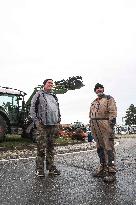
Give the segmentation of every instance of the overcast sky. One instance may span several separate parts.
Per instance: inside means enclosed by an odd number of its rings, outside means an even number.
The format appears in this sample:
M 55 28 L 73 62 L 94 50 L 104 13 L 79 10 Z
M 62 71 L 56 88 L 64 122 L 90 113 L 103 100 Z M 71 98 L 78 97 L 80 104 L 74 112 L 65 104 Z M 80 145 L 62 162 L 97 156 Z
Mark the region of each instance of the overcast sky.
M 110 94 L 115 98 L 118 109 L 118 115 L 117 122 L 121 123 L 128 107 L 132 104 L 136 105 L 136 0 L 43 0 L 0 0 L 0 85 L 16 88 L 24 91 L 28 94 L 26 100 L 30 95 L 34 87 L 42 83 L 45 78 L 52 78 L 55 80 L 59 80 L 78 75 L 82 75 L 85 86 L 79 90 L 69 91 L 63 95 L 58 95 L 62 117 L 62 123 L 70 123 L 77 120 L 86 123 L 89 121 L 88 115 L 91 102 L 96 96 L 93 90 L 96 83 L 98 82 L 104 85 L 105 89 L 105 94 Z

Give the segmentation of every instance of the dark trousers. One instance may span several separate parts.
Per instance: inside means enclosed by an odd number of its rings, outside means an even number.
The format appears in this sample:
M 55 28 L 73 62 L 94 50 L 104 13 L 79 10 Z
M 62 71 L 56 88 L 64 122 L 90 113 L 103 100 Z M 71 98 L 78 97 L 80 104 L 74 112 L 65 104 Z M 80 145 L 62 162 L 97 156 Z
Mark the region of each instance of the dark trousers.
M 44 166 L 45 154 L 46 156 L 46 169 L 49 170 L 54 166 L 54 145 L 55 139 L 57 132 L 57 126 L 53 125 L 54 126 L 47 126 L 41 125 L 37 127 L 37 137 L 36 135 L 37 149 L 36 165 L 36 169 L 44 171 Z

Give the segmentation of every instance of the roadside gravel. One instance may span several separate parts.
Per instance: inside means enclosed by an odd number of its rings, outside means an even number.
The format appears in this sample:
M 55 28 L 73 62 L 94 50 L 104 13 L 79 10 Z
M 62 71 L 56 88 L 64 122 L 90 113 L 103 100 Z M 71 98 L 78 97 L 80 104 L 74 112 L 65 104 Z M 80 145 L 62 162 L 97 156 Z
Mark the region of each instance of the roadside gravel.
M 3 150 L 5 149 L 0 148 L 0 160 L 5 159 L 5 160 L 12 159 L 27 158 L 36 157 L 37 150 L 36 145 L 31 145 L 33 146 L 29 146 L 24 148 L 19 148 L 21 149 L 17 148 L 8 150 Z M 90 150 L 95 148 L 95 143 L 90 144 L 90 143 L 85 142 L 85 143 L 76 144 L 72 145 L 62 146 L 55 146 L 55 150 L 56 154 L 60 154 L 73 152 L 73 151 L 77 152 L 82 150 L 83 151 Z
M 14 149 L 7 149 L 7 150 L 0 147 L 0 160 L 18 159 L 23 158 L 31 158 L 36 157 L 37 150 L 36 145 L 37 144 L 32 144 L 30 147 L 30 145 L 23 147 L 18 147 Z M 90 144 L 89 142 L 83 142 L 85 143 L 73 144 L 71 146 L 71 144 L 63 146 L 55 146 L 55 150 L 56 154 L 70 153 L 73 152 L 83 151 L 95 149 L 96 145 L 95 142 Z M 118 135 L 116 139 L 115 138 L 115 143 L 120 141 L 123 138 L 135 138 L 136 140 L 136 135 L 123 135 L 125 136 Z

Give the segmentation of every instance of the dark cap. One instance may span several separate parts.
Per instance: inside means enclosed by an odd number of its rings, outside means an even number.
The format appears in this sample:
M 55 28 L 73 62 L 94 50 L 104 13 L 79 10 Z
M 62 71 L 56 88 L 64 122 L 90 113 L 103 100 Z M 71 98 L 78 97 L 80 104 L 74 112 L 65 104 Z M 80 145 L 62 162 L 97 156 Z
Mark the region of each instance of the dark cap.
M 46 84 L 48 80 L 52 80 L 53 81 L 52 79 L 46 79 L 43 81 L 43 85 L 45 85 Z
M 104 89 L 104 86 L 102 84 L 98 83 L 97 83 L 94 88 L 94 91 L 96 91 L 96 89 L 100 88 L 99 87 Z

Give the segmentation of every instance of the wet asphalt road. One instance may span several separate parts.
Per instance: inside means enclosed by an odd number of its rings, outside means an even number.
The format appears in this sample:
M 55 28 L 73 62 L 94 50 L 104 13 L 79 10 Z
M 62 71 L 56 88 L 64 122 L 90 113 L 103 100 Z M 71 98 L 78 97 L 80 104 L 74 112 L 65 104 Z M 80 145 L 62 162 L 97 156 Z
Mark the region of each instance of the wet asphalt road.
M 108 184 L 104 183 L 101 179 L 92 178 L 92 174 L 98 164 L 98 159 L 96 154 L 96 150 L 91 151 L 74 153 L 64 154 L 59 154 L 55 156 L 56 165 L 61 171 L 61 175 L 54 177 L 50 177 L 46 171 L 44 172 L 46 173 L 45 178 L 40 179 L 35 176 L 35 159 L 25 159 L 4 161 L 0 161 L 0 205 L 132 205 L 136 204 L 136 138 L 132 139 L 131 138 L 127 139 L 121 139 L 118 146 L 116 146 L 116 162 L 118 169 L 116 182 Z

